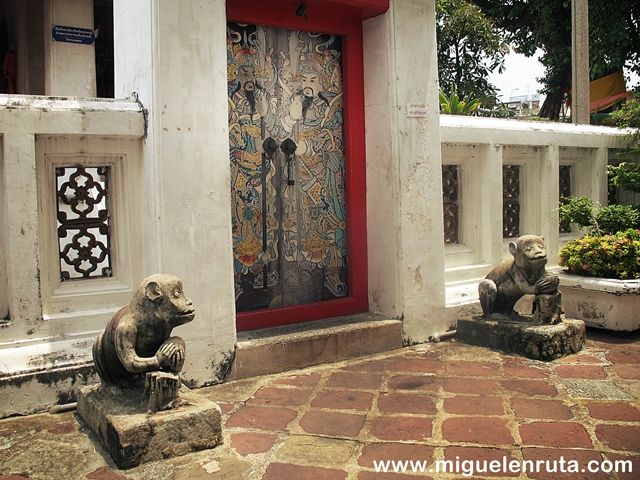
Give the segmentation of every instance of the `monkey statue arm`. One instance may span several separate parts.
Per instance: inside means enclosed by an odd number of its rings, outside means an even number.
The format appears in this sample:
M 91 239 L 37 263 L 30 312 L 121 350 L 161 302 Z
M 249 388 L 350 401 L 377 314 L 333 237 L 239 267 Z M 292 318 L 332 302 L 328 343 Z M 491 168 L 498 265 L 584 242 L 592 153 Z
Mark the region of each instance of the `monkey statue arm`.
M 123 367 L 130 373 L 141 373 L 154 370 L 158 370 L 169 362 L 169 352 L 159 350 L 154 357 L 139 357 L 135 349 L 135 344 L 137 336 L 137 329 L 134 324 L 123 322 L 117 328 L 115 346 L 117 355 Z
M 559 277 L 552 273 L 547 272 L 534 284 L 535 290 L 535 294 L 551 294 L 556 293 L 558 288 L 559 282 Z

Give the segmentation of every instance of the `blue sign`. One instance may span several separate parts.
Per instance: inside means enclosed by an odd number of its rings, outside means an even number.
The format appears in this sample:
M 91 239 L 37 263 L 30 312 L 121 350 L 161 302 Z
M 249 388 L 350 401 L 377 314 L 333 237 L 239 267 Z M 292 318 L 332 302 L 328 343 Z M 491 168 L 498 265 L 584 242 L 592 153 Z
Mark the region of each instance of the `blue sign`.
M 80 44 L 90 45 L 94 43 L 95 38 L 93 30 L 84 28 L 65 26 L 54 25 L 52 28 L 52 36 L 55 41 Z

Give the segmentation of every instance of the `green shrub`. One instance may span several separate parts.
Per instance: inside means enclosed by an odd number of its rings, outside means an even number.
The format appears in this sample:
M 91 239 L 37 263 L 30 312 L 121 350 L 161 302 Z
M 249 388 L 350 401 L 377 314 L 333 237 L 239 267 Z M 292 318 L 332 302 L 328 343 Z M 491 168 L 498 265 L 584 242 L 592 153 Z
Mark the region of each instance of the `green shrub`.
M 636 163 L 623 162 L 617 165 L 609 165 L 607 168 L 608 177 L 611 184 L 617 187 L 633 192 L 640 193 L 640 164 Z
M 630 229 L 610 235 L 589 235 L 569 242 L 560 250 L 559 261 L 560 265 L 565 267 L 572 273 L 591 276 L 621 279 L 640 279 L 640 230 Z
M 614 204 L 600 208 L 595 217 L 595 223 L 603 234 L 612 234 L 621 231 L 640 227 L 640 214 L 635 206 L 627 205 L 620 205 Z
M 559 208 L 559 218 L 562 223 L 569 223 L 576 224 L 582 228 L 588 228 L 590 234 L 597 235 L 610 234 L 631 228 L 640 228 L 640 213 L 636 206 L 624 205 L 619 205 L 615 204 L 601 207 L 596 204 L 588 197 L 562 197 Z
M 592 226 L 594 221 L 594 203 L 589 197 L 562 197 L 559 208 L 559 217 L 561 222 L 564 223 L 576 224 L 583 228 Z

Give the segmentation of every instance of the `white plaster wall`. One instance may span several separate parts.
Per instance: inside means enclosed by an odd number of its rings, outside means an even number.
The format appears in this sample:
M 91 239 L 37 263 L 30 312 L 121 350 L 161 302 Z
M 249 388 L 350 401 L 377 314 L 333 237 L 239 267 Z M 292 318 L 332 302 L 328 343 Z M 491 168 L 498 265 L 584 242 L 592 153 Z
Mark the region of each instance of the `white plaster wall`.
M 8 204 L 6 196 L 6 192 L 3 169 L 4 163 L 4 159 L 2 143 L 2 139 L 0 139 L 0 202 L 2 206 L 0 206 L 0 321 L 6 318 L 9 312 L 9 306 L 8 287 L 6 271 L 6 262 L 5 253 L 7 249 L 6 230 L 6 208 Z
M 448 328 L 444 315 L 444 256 L 442 210 L 440 143 L 434 0 L 394 0 L 386 14 L 365 22 L 364 30 L 366 119 L 367 125 L 367 152 L 369 271 L 370 307 L 373 311 L 402 318 L 406 341 L 424 341 Z M 407 106 L 410 102 L 426 104 L 426 114 L 419 118 L 408 117 Z
M 96 95 L 95 49 L 93 44 L 89 45 L 53 41 L 51 30 L 52 25 L 59 25 L 91 29 L 93 29 L 93 0 L 44 0 L 44 9 L 45 75 L 45 94 L 56 96 L 79 96 L 92 97 Z
M 149 274 L 157 272 L 172 273 L 183 278 L 185 292 L 192 298 L 197 310 L 195 321 L 179 328 L 175 333 L 186 339 L 188 351 L 184 376 L 196 385 L 217 380 L 235 344 L 236 339 L 233 282 L 229 183 L 226 57 L 226 18 L 224 0 L 193 0 L 185 3 L 168 0 L 114 0 L 116 97 L 128 96 L 135 91 L 149 112 L 147 137 L 144 143 L 141 185 L 148 193 L 146 231 L 145 271 Z

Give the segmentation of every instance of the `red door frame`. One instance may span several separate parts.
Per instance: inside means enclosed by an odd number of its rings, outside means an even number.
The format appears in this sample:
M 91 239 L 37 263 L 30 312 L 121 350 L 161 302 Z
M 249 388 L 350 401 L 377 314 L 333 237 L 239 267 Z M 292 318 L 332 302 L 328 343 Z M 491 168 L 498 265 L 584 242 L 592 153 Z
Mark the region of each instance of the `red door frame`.
M 303 2 L 295 0 L 227 0 L 227 20 L 233 22 L 264 25 L 273 27 L 322 32 L 343 36 L 343 51 L 344 116 L 346 205 L 347 215 L 348 275 L 348 296 L 341 299 L 236 313 L 237 330 L 248 330 L 301 322 L 342 315 L 364 312 L 368 310 L 367 252 L 366 221 L 366 187 L 363 56 L 362 43 L 362 20 L 364 16 L 381 13 L 387 9 L 381 7 L 388 4 L 388 0 L 307 0 Z M 305 16 L 296 15 L 296 11 L 301 4 L 305 4 Z

